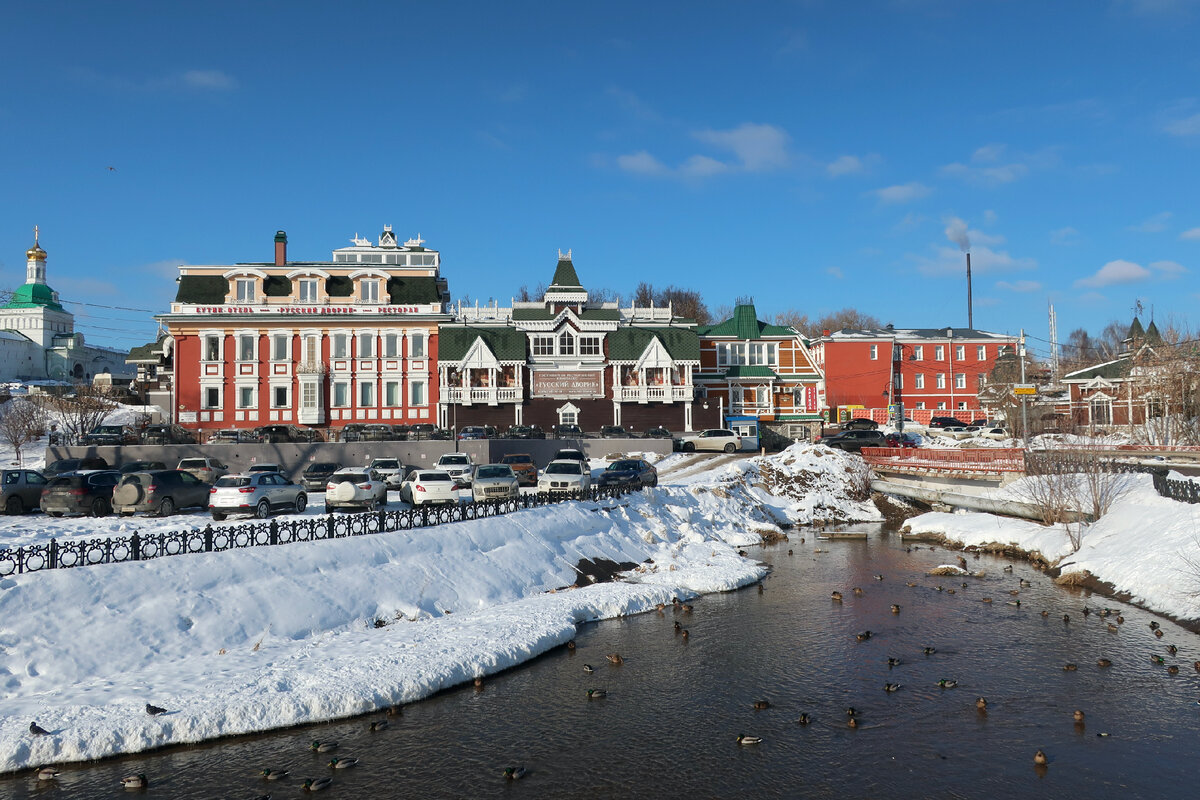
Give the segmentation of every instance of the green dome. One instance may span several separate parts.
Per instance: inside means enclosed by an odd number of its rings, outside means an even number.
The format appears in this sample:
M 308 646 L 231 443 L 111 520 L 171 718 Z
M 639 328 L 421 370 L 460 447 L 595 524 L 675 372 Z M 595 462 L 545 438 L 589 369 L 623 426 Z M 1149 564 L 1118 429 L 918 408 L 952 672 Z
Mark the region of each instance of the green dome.
M 46 307 L 56 310 L 64 310 L 55 298 L 55 294 L 51 288 L 44 284 L 24 284 L 15 289 L 11 301 L 4 307 L 11 308 Z

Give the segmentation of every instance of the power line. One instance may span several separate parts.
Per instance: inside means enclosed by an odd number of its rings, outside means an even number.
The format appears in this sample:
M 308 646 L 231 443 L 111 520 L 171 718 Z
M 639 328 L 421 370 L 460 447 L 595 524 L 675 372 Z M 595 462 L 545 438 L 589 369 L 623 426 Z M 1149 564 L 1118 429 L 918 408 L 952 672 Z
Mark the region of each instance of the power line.
M 157 311 L 146 309 L 130 307 L 114 306 L 99 304 L 89 303 L 81 301 L 67 300 L 60 298 L 60 302 L 99 308 L 114 310 L 120 310 L 146 313 L 153 314 L 162 313 L 161 310 Z

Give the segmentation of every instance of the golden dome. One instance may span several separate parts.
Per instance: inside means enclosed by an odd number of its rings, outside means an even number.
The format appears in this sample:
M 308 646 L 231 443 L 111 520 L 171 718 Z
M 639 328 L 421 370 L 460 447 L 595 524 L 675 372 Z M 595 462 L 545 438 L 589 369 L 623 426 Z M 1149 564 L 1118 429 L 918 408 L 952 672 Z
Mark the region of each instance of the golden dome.
M 41 248 L 39 244 L 35 243 L 35 245 L 26 252 L 27 260 L 34 260 L 45 261 L 47 257 L 46 252 Z

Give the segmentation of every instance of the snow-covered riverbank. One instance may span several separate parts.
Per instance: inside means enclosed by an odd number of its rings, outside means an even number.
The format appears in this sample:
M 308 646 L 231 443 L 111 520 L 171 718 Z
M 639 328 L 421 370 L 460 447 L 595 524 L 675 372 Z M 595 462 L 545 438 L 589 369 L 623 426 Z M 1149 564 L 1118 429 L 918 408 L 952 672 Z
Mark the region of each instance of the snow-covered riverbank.
M 649 610 L 659 603 L 743 586 L 763 578 L 764 568 L 736 551 L 789 524 L 821 519 L 872 520 L 880 516 L 862 493 L 861 460 L 823 448 L 801 444 L 773 458 L 740 460 L 672 482 L 668 474 L 679 455 L 663 461 L 663 487 L 607 502 L 565 504 L 410 532 L 21 575 L 0 580 L 0 771 L 91 758 L 356 714 L 416 700 L 447 687 L 513 666 L 572 639 L 577 623 Z M 581 561 L 599 559 L 640 565 L 617 582 L 593 583 L 575 569 Z M 143 710 L 148 701 L 169 711 L 152 717 Z M 33 737 L 28 725 L 35 720 L 51 734 Z M 41 525 L 41 516 L 29 516 L 26 525 Z

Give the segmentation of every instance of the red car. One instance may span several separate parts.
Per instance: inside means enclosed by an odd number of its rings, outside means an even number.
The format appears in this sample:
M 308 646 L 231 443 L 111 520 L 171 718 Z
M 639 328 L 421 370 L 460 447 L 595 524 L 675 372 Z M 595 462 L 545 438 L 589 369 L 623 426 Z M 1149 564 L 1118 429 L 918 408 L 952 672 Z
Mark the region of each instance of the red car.
M 920 440 L 918 436 L 911 434 L 890 433 L 885 436 L 889 447 L 900 448 L 916 448 L 920 446 Z

